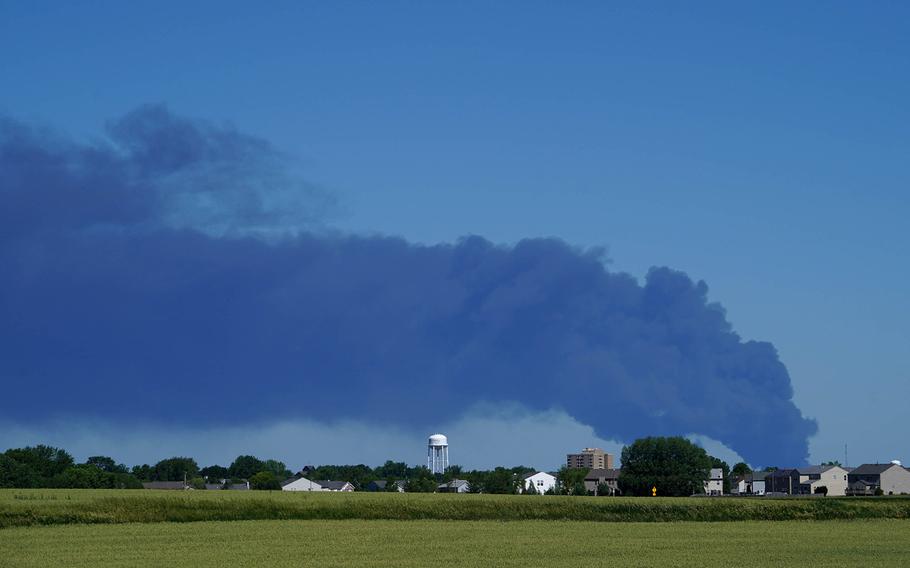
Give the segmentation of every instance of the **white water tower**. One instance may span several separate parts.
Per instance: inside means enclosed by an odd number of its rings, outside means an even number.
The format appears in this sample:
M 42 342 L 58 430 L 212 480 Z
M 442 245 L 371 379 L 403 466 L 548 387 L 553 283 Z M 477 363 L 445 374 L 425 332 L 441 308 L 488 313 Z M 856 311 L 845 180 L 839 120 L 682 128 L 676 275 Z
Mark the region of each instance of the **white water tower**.
M 427 467 L 434 473 L 442 473 L 448 468 L 448 445 L 446 436 L 441 434 L 435 434 L 428 437 Z

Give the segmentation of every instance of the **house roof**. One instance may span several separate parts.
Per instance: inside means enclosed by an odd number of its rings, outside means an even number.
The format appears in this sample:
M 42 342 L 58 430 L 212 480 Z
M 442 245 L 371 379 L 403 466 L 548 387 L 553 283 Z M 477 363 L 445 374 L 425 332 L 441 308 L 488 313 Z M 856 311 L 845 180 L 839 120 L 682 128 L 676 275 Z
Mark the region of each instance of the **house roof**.
M 779 469 L 768 473 L 765 477 L 789 477 L 795 469 L 790 468 L 788 469 Z
M 894 464 L 889 463 L 887 464 L 864 464 L 856 468 L 849 473 L 856 475 L 879 475 L 884 472 L 893 467 L 901 467 Z
M 821 474 L 831 469 L 836 466 L 828 465 L 818 465 L 814 466 L 807 466 L 801 467 L 794 469 L 801 475 L 812 475 Z
M 338 491 L 343 489 L 350 482 L 342 481 L 318 480 L 314 482 L 319 485 L 323 488 L 329 490 Z
M 585 477 L 585 481 L 604 480 L 617 480 L 622 469 L 591 469 Z
M 530 472 L 523 475 L 521 477 L 522 480 L 526 480 L 529 478 L 539 474 L 542 474 L 554 477 L 553 475 L 546 472 L 540 471 L 533 471 L 535 472 Z
M 143 482 L 143 488 L 148 489 L 157 489 L 178 490 L 182 490 L 186 488 L 186 484 L 181 481 L 156 481 L 152 482 Z
M 452 479 L 451 481 L 444 483 L 438 485 L 439 488 L 456 488 L 468 485 L 470 483 L 466 480 L 462 479 Z

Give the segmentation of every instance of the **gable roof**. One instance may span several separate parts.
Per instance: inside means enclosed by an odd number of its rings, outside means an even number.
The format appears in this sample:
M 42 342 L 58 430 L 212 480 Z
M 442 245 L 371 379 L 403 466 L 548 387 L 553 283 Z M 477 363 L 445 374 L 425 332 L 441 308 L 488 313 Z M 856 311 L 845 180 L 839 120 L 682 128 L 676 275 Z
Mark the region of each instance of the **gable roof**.
M 325 489 L 333 491 L 338 491 L 343 490 L 345 486 L 350 485 L 353 489 L 353 485 L 346 481 L 318 480 L 314 482 Z
M 522 480 L 526 480 L 531 477 L 535 476 L 539 474 L 543 474 L 552 477 L 556 477 L 551 474 L 546 472 L 540 471 L 533 471 L 535 472 L 530 472 L 523 475 L 521 477 Z
M 884 472 L 893 467 L 901 467 L 894 464 L 889 463 L 887 464 L 864 464 L 856 468 L 852 471 L 850 473 L 854 475 L 879 475 Z
M 585 481 L 594 481 L 602 479 L 605 480 L 617 480 L 621 472 L 621 469 L 591 469 L 585 477 Z
M 182 490 L 188 487 L 183 481 L 154 481 L 152 482 L 143 482 L 143 488 L 147 489 Z
M 837 466 L 829 465 L 817 465 L 815 466 L 809 466 L 799 467 L 794 470 L 801 475 L 812 475 L 821 474 Z

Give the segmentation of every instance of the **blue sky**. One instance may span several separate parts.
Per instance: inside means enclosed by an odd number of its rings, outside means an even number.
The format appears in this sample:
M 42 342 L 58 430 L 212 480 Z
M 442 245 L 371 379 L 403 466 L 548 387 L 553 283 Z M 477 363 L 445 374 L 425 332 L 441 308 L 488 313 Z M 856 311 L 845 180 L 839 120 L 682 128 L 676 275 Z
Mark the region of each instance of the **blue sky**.
M 910 9 L 898 2 L 805 4 L 760 2 L 679 4 L 559 3 L 277 3 L 268 9 L 242 3 L 0 3 L 0 113 L 25 122 L 45 124 L 84 141 L 99 137 L 105 124 L 146 103 L 163 103 L 180 115 L 229 123 L 286 151 L 295 174 L 338 198 L 324 224 L 350 233 L 397 235 L 415 243 L 435 244 L 475 233 L 499 244 L 552 235 L 579 246 L 607 246 L 612 268 L 643 278 L 650 266 L 670 266 L 708 283 L 711 300 L 722 303 L 735 330 L 746 339 L 772 341 L 791 374 L 796 405 L 819 425 L 810 447 L 811 460 L 843 459 L 843 445 L 850 446 L 850 463 L 910 457 L 901 419 L 910 390 L 906 361 L 910 304 L 906 293 L 908 240 L 902 222 L 910 203 L 906 163 L 910 144 L 910 40 L 906 33 Z

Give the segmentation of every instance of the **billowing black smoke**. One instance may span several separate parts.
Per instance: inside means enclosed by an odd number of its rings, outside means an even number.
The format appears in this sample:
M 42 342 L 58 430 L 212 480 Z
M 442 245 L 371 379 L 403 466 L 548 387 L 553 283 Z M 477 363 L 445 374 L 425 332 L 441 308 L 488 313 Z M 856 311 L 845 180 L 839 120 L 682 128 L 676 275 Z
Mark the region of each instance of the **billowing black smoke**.
M 441 407 L 454 419 L 477 402 L 517 401 L 531 409 L 561 408 L 605 437 L 628 441 L 643 435 L 698 433 L 722 441 L 755 464 L 801 464 L 808 455 L 807 440 L 817 429 L 793 404 L 790 378 L 771 343 L 744 342 L 731 329 L 720 306 L 707 301 L 707 286 L 669 268 L 652 268 L 643 286 L 627 274 L 606 271 L 600 250 L 580 250 L 555 239 L 529 239 L 507 248 L 473 236 L 448 245 L 418 246 L 397 238 L 346 236 L 305 230 L 332 204 L 329 195 L 283 174 L 282 157 L 264 142 L 228 128 L 181 119 L 161 107 L 144 107 L 110 126 L 107 141 L 81 145 L 10 121 L 0 123 L 0 276 L 0 414 L 20 422 L 35 422 L 58 416 L 93 416 L 128 423 L 132 420 L 211 424 L 255 423 L 274 418 L 361 419 L 370 422 L 432 427 Z

